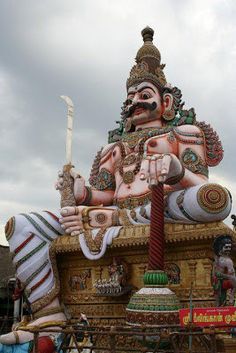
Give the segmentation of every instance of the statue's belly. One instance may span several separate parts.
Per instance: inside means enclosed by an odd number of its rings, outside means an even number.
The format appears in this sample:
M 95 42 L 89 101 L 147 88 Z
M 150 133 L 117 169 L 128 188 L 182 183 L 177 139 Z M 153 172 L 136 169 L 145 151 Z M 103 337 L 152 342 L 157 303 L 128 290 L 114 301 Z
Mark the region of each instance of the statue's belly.
M 134 174 L 132 175 L 133 171 L 131 169 L 129 175 L 128 173 L 122 176 L 118 175 L 116 175 L 116 188 L 115 197 L 119 199 L 121 199 L 136 196 L 143 195 L 151 191 L 149 189 L 147 180 L 141 180 L 140 177 L 140 172 L 135 175 Z

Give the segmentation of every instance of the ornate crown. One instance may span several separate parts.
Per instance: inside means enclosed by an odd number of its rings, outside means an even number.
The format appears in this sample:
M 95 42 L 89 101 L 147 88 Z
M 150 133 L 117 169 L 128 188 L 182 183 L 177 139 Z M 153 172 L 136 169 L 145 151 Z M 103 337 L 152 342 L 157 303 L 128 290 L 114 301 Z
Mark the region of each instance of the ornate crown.
M 132 86 L 140 83 L 146 80 L 151 82 L 155 85 L 159 87 L 160 86 L 164 87 L 167 84 L 163 69 L 165 65 L 160 63 L 161 59 L 160 53 L 157 47 L 153 45 L 152 41 L 153 41 L 154 30 L 149 27 L 145 27 L 141 32 L 143 39 L 144 43 L 142 47 L 138 51 L 135 59 L 137 64 L 132 67 L 129 78 L 127 80 L 127 89 Z

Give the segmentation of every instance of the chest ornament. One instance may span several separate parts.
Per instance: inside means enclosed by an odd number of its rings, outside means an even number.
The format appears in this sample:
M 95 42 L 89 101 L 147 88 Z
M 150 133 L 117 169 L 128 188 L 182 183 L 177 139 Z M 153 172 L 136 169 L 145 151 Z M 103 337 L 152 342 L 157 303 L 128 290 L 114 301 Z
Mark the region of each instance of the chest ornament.
M 141 163 L 143 157 L 144 151 L 144 144 L 149 138 L 165 134 L 170 132 L 174 128 L 170 127 L 166 127 L 164 128 L 146 129 L 123 135 L 122 140 L 123 143 L 127 143 L 130 149 L 132 149 L 138 145 L 138 153 L 136 154 L 132 153 L 125 157 L 124 147 L 121 147 L 122 143 L 120 143 L 121 155 L 122 159 L 121 163 L 119 167 L 119 172 L 125 184 L 131 184 L 134 180 L 136 174 L 140 171 Z M 135 164 L 134 170 L 124 171 L 124 167 L 132 165 Z
M 142 155 L 132 153 L 127 156 L 124 159 L 121 163 L 119 167 L 119 172 L 125 184 L 129 184 L 133 183 L 134 179 L 135 179 L 135 175 L 139 172 L 141 164 L 142 156 Z M 133 170 L 124 171 L 124 167 L 130 166 L 135 164 L 135 166 Z
M 156 128 L 150 129 L 150 128 L 130 133 L 124 134 L 123 134 L 122 138 L 122 142 L 127 143 L 130 148 L 134 148 L 140 141 L 144 139 L 144 141 L 145 141 L 151 137 L 153 137 L 166 134 L 173 130 L 173 127 L 165 127 L 163 128 Z

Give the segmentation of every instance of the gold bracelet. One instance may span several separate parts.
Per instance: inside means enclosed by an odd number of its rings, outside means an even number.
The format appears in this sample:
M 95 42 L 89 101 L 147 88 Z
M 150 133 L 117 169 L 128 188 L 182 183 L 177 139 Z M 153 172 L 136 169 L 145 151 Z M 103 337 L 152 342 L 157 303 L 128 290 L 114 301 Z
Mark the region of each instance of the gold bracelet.
M 97 210 L 106 211 L 104 210 L 114 211 L 110 208 L 104 208 L 101 206 L 91 206 L 83 208 L 82 213 L 82 220 L 83 226 L 85 230 L 92 229 L 93 227 L 88 223 L 92 220 L 91 219 L 89 216 L 89 211 L 92 210 Z
M 82 218 L 83 228 L 86 230 L 93 228 L 89 225 L 90 218 L 89 217 L 89 212 L 92 207 L 86 207 L 84 208 L 83 209 L 81 214 Z

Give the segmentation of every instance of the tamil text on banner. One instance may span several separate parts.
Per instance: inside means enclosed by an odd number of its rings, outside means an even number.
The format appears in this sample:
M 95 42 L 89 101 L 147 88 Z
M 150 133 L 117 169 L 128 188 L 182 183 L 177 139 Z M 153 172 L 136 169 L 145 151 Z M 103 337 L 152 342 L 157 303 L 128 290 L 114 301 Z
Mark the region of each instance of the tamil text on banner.
M 192 322 L 197 326 L 203 327 L 210 326 L 220 327 L 221 326 L 236 326 L 236 307 L 229 306 L 231 307 L 222 307 L 200 308 L 192 308 Z M 180 322 L 181 326 L 185 326 L 189 324 L 190 320 L 190 309 L 181 309 L 179 312 L 180 318 Z

